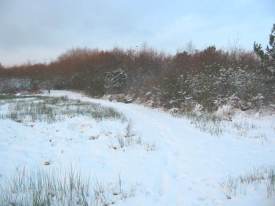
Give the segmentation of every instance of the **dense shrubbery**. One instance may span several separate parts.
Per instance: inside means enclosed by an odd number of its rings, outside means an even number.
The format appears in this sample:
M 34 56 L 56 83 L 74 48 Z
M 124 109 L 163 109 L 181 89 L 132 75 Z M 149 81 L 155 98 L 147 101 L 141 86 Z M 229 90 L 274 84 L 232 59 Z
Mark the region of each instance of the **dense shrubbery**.
M 274 48 L 269 48 L 269 53 L 262 53 L 268 55 L 269 63 L 263 63 L 267 59 L 259 57 L 254 53 L 241 50 L 228 51 L 218 50 L 213 46 L 200 51 L 184 52 L 179 52 L 173 56 L 160 53 L 152 49 L 144 47 L 140 50 L 130 50 L 114 49 L 109 51 L 105 51 L 85 49 L 74 49 L 69 51 L 62 55 L 56 60 L 48 64 L 21 65 L 0 70 L 1 77 L 10 78 L 10 77 L 27 78 L 31 79 L 33 90 L 40 89 L 68 89 L 83 90 L 93 96 L 101 96 L 105 94 L 116 93 L 123 93 L 144 102 L 150 100 L 153 106 L 159 106 L 169 108 L 177 107 L 184 110 L 189 109 L 196 104 L 202 105 L 205 110 L 215 110 L 219 106 L 230 102 L 243 109 L 259 106 L 273 102 L 275 97 L 275 76 L 270 68 L 274 62 Z M 106 76 L 115 71 L 121 71 L 124 82 L 114 90 L 110 90 L 110 81 L 106 82 Z M 111 79 L 111 82 L 117 82 L 121 79 Z M 259 55 L 256 48 L 261 49 L 255 45 L 255 52 Z M 272 43 L 274 47 L 274 39 Z
M 156 106 L 163 106 L 169 108 L 175 107 L 188 108 L 196 103 L 201 104 L 206 110 L 215 110 L 220 104 L 224 104 L 233 96 L 237 97 L 240 101 L 251 104 L 254 99 L 260 97 L 261 101 L 266 104 L 272 101 L 274 97 L 274 77 L 264 67 L 254 54 L 242 51 L 228 52 L 218 50 L 214 47 L 210 47 L 204 50 L 192 53 L 184 52 L 178 53 L 174 56 L 168 56 L 158 53 L 151 49 L 144 49 L 140 51 L 125 51 L 117 49 L 110 51 L 102 51 L 83 49 L 72 50 L 59 57 L 57 60 L 47 65 L 41 64 L 16 66 L 5 70 L 1 70 L 1 77 L 8 77 L 27 78 L 31 79 L 33 90 L 40 89 L 70 89 L 83 90 L 94 96 L 99 96 L 110 93 L 106 86 L 106 74 L 120 69 L 127 74 L 127 78 L 123 84 L 123 88 L 116 90 L 116 93 L 124 93 L 131 96 L 140 97 L 143 101 L 152 100 Z

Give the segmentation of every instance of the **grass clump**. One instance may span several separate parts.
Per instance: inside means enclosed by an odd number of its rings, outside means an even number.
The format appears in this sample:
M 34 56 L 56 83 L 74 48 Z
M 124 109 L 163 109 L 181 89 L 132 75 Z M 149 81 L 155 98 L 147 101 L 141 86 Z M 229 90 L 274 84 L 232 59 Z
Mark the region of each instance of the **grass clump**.
M 0 94 L 0 100 L 8 100 L 15 99 L 19 99 L 32 98 L 37 96 L 25 95 L 20 95 L 6 94 Z
M 133 192 L 126 193 L 123 189 L 123 185 L 120 178 L 114 183 L 110 183 L 108 186 L 98 181 L 91 182 L 89 178 L 85 178 L 75 171 L 71 170 L 67 173 L 62 174 L 60 173 L 48 173 L 40 171 L 33 173 L 29 173 L 24 170 L 21 170 L 12 178 L 3 182 L 0 186 L 0 205 L 3 206 L 95 206 L 107 206 L 123 200 L 133 196 Z
M 264 188 L 267 198 L 268 198 L 272 197 L 275 193 L 275 170 L 270 168 L 268 169 L 259 170 L 254 170 L 254 171 L 248 174 L 244 175 L 242 175 L 236 178 L 228 177 L 226 181 L 224 181 L 221 185 L 224 191 L 224 193 L 227 198 L 227 199 L 231 199 L 235 197 L 239 194 L 245 193 L 246 194 L 250 187 L 260 187 Z
M 114 109 L 108 107 L 104 107 L 99 104 L 87 102 L 83 102 L 78 100 L 71 100 L 66 97 L 36 97 L 31 101 L 24 99 L 17 99 L 8 103 L 8 110 L 6 114 L 1 114 L 0 118 L 5 119 L 11 119 L 18 122 L 43 122 L 52 123 L 57 121 L 61 121 L 67 118 L 71 118 L 79 116 L 85 116 L 90 117 L 97 120 L 110 119 L 116 119 L 125 120 L 125 117 Z
M 142 138 L 133 131 L 133 126 L 131 121 L 129 121 L 125 129 L 124 134 L 123 134 L 116 136 L 116 143 L 112 144 L 111 147 L 116 150 L 119 149 L 125 151 L 126 148 L 132 146 L 136 145 L 140 146 L 147 151 L 152 151 L 156 150 L 156 145 L 153 143 L 147 143 L 142 140 Z
M 221 119 L 214 115 L 209 113 L 197 114 L 195 112 L 191 112 L 186 114 L 187 118 L 191 120 L 191 124 L 195 125 L 194 126 L 202 131 L 210 133 L 212 135 L 218 136 L 222 134 L 222 123 Z
M 172 115 L 178 117 L 184 117 L 188 119 L 192 125 L 193 125 L 201 131 L 206 132 L 214 136 L 218 136 L 222 134 L 223 132 L 223 123 L 222 119 L 213 113 L 206 112 L 200 111 L 198 112 L 193 109 L 189 109 L 191 110 L 171 112 Z

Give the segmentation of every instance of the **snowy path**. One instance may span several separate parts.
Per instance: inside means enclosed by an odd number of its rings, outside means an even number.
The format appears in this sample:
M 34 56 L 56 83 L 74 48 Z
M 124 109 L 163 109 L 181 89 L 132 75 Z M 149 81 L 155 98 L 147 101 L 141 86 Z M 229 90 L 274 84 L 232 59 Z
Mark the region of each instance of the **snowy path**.
M 126 200 L 122 205 L 184 205 L 188 206 L 195 205 L 213 206 L 218 205 L 274 205 L 275 198 L 266 199 L 265 194 L 256 190 L 247 195 L 238 196 L 228 200 L 222 191 L 221 184 L 229 176 L 234 177 L 251 172 L 253 169 L 275 167 L 275 116 L 268 117 L 266 122 L 255 118 L 261 130 L 268 128 L 265 132 L 266 142 L 260 143 L 254 139 L 237 137 L 235 133 L 227 131 L 220 136 L 213 136 L 194 127 L 187 119 L 174 117 L 164 112 L 133 104 L 114 103 L 103 100 L 92 99 L 73 92 L 55 91 L 50 95 L 55 96 L 67 95 L 71 98 L 99 103 L 106 106 L 112 107 L 123 113 L 132 123 L 134 133 L 142 138 L 145 143 L 156 146 L 152 152 L 136 146 L 129 147 L 124 151 L 111 150 L 109 146 L 109 140 L 106 138 L 96 142 L 87 141 L 89 135 L 96 131 L 111 129 L 119 134 L 120 124 L 111 122 L 106 122 L 94 128 L 95 123 L 85 118 L 78 121 L 73 120 L 50 125 L 44 124 L 35 125 L 33 128 L 24 126 L 9 120 L 0 120 L 0 173 L 4 177 L 17 167 L 38 168 L 43 167 L 42 162 L 49 159 L 53 162 L 51 168 L 69 167 L 73 165 L 90 175 L 95 175 L 100 179 L 112 179 L 120 175 L 127 184 L 138 186 L 135 197 Z M 83 125 L 83 132 L 79 134 L 79 124 Z M 49 143 L 49 138 L 54 141 Z

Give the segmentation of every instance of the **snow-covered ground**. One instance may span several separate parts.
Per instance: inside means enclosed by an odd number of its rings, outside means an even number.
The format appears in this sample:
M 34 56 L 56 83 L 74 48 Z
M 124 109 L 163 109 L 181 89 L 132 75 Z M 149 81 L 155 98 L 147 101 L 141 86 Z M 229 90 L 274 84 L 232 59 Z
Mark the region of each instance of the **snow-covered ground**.
M 23 168 L 30 170 L 67 170 L 71 168 L 91 177 L 95 177 L 102 182 L 111 182 L 120 177 L 124 186 L 134 194 L 122 201 L 116 203 L 116 205 L 161 205 L 165 206 L 170 205 L 194 206 L 199 205 L 208 206 L 225 205 L 260 206 L 275 206 L 275 195 L 268 179 L 267 171 L 275 170 L 275 115 L 270 113 L 264 115 L 239 113 L 234 116 L 231 121 L 222 121 L 219 125 L 221 133 L 214 135 L 199 128 L 188 119 L 176 117 L 162 111 L 145 107 L 140 105 L 119 103 L 89 98 L 81 94 L 64 91 L 52 91 L 50 96 L 67 96 L 71 99 L 78 99 L 82 101 L 97 103 L 107 107 L 111 107 L 125 115 L 126 120 L 116 119 L 105 119 L 101 121 L 85 116 L 78 116 L 51 123 L 42 122 L 26 123 L 4 118 L 0 119 L 0 183 Z M 8 108 L 8 104 L 1 104 L 0 110 L 3 114 Z M 130 138 L 129 142 L 123 142 L 125 137 Z

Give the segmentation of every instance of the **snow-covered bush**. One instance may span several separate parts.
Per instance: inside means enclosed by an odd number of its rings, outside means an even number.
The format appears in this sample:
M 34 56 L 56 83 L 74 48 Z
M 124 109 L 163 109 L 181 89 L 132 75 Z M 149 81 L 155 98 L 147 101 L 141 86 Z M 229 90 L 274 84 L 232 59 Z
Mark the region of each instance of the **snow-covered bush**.
M 28 78 L 1 78 L 0 76 L 0 92 L 4 93 L 13 92 L 24 90 L 28 90 L 31 89 L 31 80 Z
M 221 106 L 229 103 L 230 97 L 234 96 L 240 100 L 235 106 L 243 110 L 260 107 L 271 104 L 274 100 L 275 94 L 275 76 L 270 74 L 267 69 L 267 66 L 263 66 L 254 53 L 240 50 L 232 51 L 218 50 L 213 45 L 205 49 L 191 52 L 183 51 L 173 55 L 166 55 L 146 47 L 140 50 L 128 50 L 116 49 L 108 51 L 93 50 L 87 49 L 79 49 L 71 50 L 62 55 L 55 61 L 47 65 L 42 64 L 34 65 L 23 65 L 6 69 L 1 69 L 0 76 L 10 79 L 15 78 L 27 78 L 31 79 L 31 87 L 34 89 L 46 88 L 84 90 L 88 95 L 99 97 L 106 95 L 115 93 L 133 97 L 130 101 L 131 102 L 138 98 L 140 103 L 148 103 L 154 107 L 177 108 L 182 111 L 192 110 L 197 103 L 203 106 L 203 110 L 211 112 L 215 111 Z M 113 98 L 120 98 L 118 95 Z

